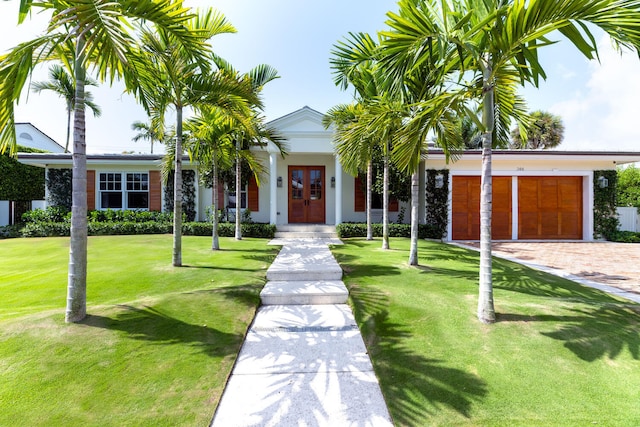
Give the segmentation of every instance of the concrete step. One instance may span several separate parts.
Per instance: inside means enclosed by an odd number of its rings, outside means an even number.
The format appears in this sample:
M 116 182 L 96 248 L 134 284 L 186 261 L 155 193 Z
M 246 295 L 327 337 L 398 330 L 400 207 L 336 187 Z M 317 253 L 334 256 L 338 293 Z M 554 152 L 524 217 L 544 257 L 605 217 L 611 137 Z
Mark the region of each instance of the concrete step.
M 293 246 L 283 246 L 278 255 L 267 271 L 267 281 L 310 281 L 333 280 L 341 280 L 342 276 L 342 270 L 326 245 L 315 245 L 313 243 L 306 245 L 302 244 Z
M 276 231 L 274 237 L 282 239 L 296 239 L 300 238 L 305 239 L 327 239 L 338 238 L 337 233 L 333 232 L 306 232 L 280 231 Z
M 322 281 L 271 281 L 267 283 L 261 292 L 261 300 L 263 305 L 303 305 L 326 304 L 346 304 L 348 297 L 348 291 L 343 282 L 339 280 L 331 281 L 320 280 Z
M 282 225 L 278 225 L 275 235 L 276 238 L 337 238 L 336 227 L 332 225 L 314 224 L 286 224 Z

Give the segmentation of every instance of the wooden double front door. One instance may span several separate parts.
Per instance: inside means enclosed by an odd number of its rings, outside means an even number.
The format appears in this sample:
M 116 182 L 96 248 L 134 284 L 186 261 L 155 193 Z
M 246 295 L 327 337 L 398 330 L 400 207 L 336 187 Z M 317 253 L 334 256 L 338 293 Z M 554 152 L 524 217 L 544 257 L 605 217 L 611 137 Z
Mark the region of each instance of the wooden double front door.
M 288 223 L 325 223 L 325 201 L 326 197 L 325 166 L 288 166 Z

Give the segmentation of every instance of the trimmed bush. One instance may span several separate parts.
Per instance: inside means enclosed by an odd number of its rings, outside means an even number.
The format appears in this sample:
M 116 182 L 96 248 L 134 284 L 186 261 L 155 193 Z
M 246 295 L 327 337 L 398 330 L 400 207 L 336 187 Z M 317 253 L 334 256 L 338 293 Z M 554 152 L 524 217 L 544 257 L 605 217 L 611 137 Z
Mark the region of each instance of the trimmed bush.
M 276 226 L 262 223 L 242 223 L 241 226 L 242 235 L 246 237 L 263 238 L 273 238 L 276 230 Z M 187 235 L 208 236 L 212 236 L 212 223 L 204 222 L 191 222 L 183 224 L 183 233 Z M 218 233 L 220 237 L 233 237 L 235 234 L 235 223 L 220 223 L 218 226 Z
M 22 221 L 28 224 L 31 223 L 55 223 L 70 222 L 71 214 L 65 207 L 57 206 L 50 206 L 45 209 L 37 209 L 27 212 L 22 215 Z
M 366 237 L 367 226 L 363 223 L 343 223 L 336 226 L 336 232 L 340 238 L 361 237 Z M 419 224 L 418 229 L 418 238 L 423 239 L 429 238 L 432 239 L 441 239 L 442 237 L 441 232 L 438 226 L 425 224 Z M 411 228 L 410 224 L 397 224 L 389 223 L 389 237 L 401 237 L 410 238 L 411 234 Z M 380 223 L 372 224 L 372 230 L 374 237 L 382 237 L 383 225 Z
M 636 232 L 626 231 L 615 231 L 611 236 L 610 240 L 615 242 L 624 243 L 640 243 L 640 233 Z

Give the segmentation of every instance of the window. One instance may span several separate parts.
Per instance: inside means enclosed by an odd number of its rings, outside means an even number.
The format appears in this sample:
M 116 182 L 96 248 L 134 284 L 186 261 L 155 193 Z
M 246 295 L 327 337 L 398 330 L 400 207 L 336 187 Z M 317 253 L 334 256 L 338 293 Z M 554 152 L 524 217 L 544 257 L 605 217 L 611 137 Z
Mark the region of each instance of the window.
M 242 186 L 241 191 L 240 198 L 241 196 L 241 209 L 246 209 L 247 207 L 247 186 L 245 185 L 246 186 Z M 232 209 L 236 209 L 236 192 L 234 191 L 229 191 L 228 207 Z
M 100 209 L 149 209 L 149 178 L 148 173 L 100 173 L 99 177 Z M 125 180 L 123 186 L 123 179 Z

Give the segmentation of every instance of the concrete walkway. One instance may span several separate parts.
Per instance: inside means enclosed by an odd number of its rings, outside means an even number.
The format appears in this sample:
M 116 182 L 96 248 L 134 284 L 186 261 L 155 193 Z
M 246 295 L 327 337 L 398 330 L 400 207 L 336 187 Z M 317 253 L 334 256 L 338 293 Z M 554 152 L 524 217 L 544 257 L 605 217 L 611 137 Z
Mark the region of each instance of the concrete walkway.
M 258 311 L 241 350 L 212 422 L 213 427 L 244 426 L 393 426 L 359 330 L 350 307 L 346 304 L 348 293 L 342 281 L 342 271 L 329 250 L 328 245 L 342 243 L 335 239 L 276 239 L 270 244 L 283 245 L 282 249 L 267 272 L 267 283 L 261 293 L 263 305 Z

